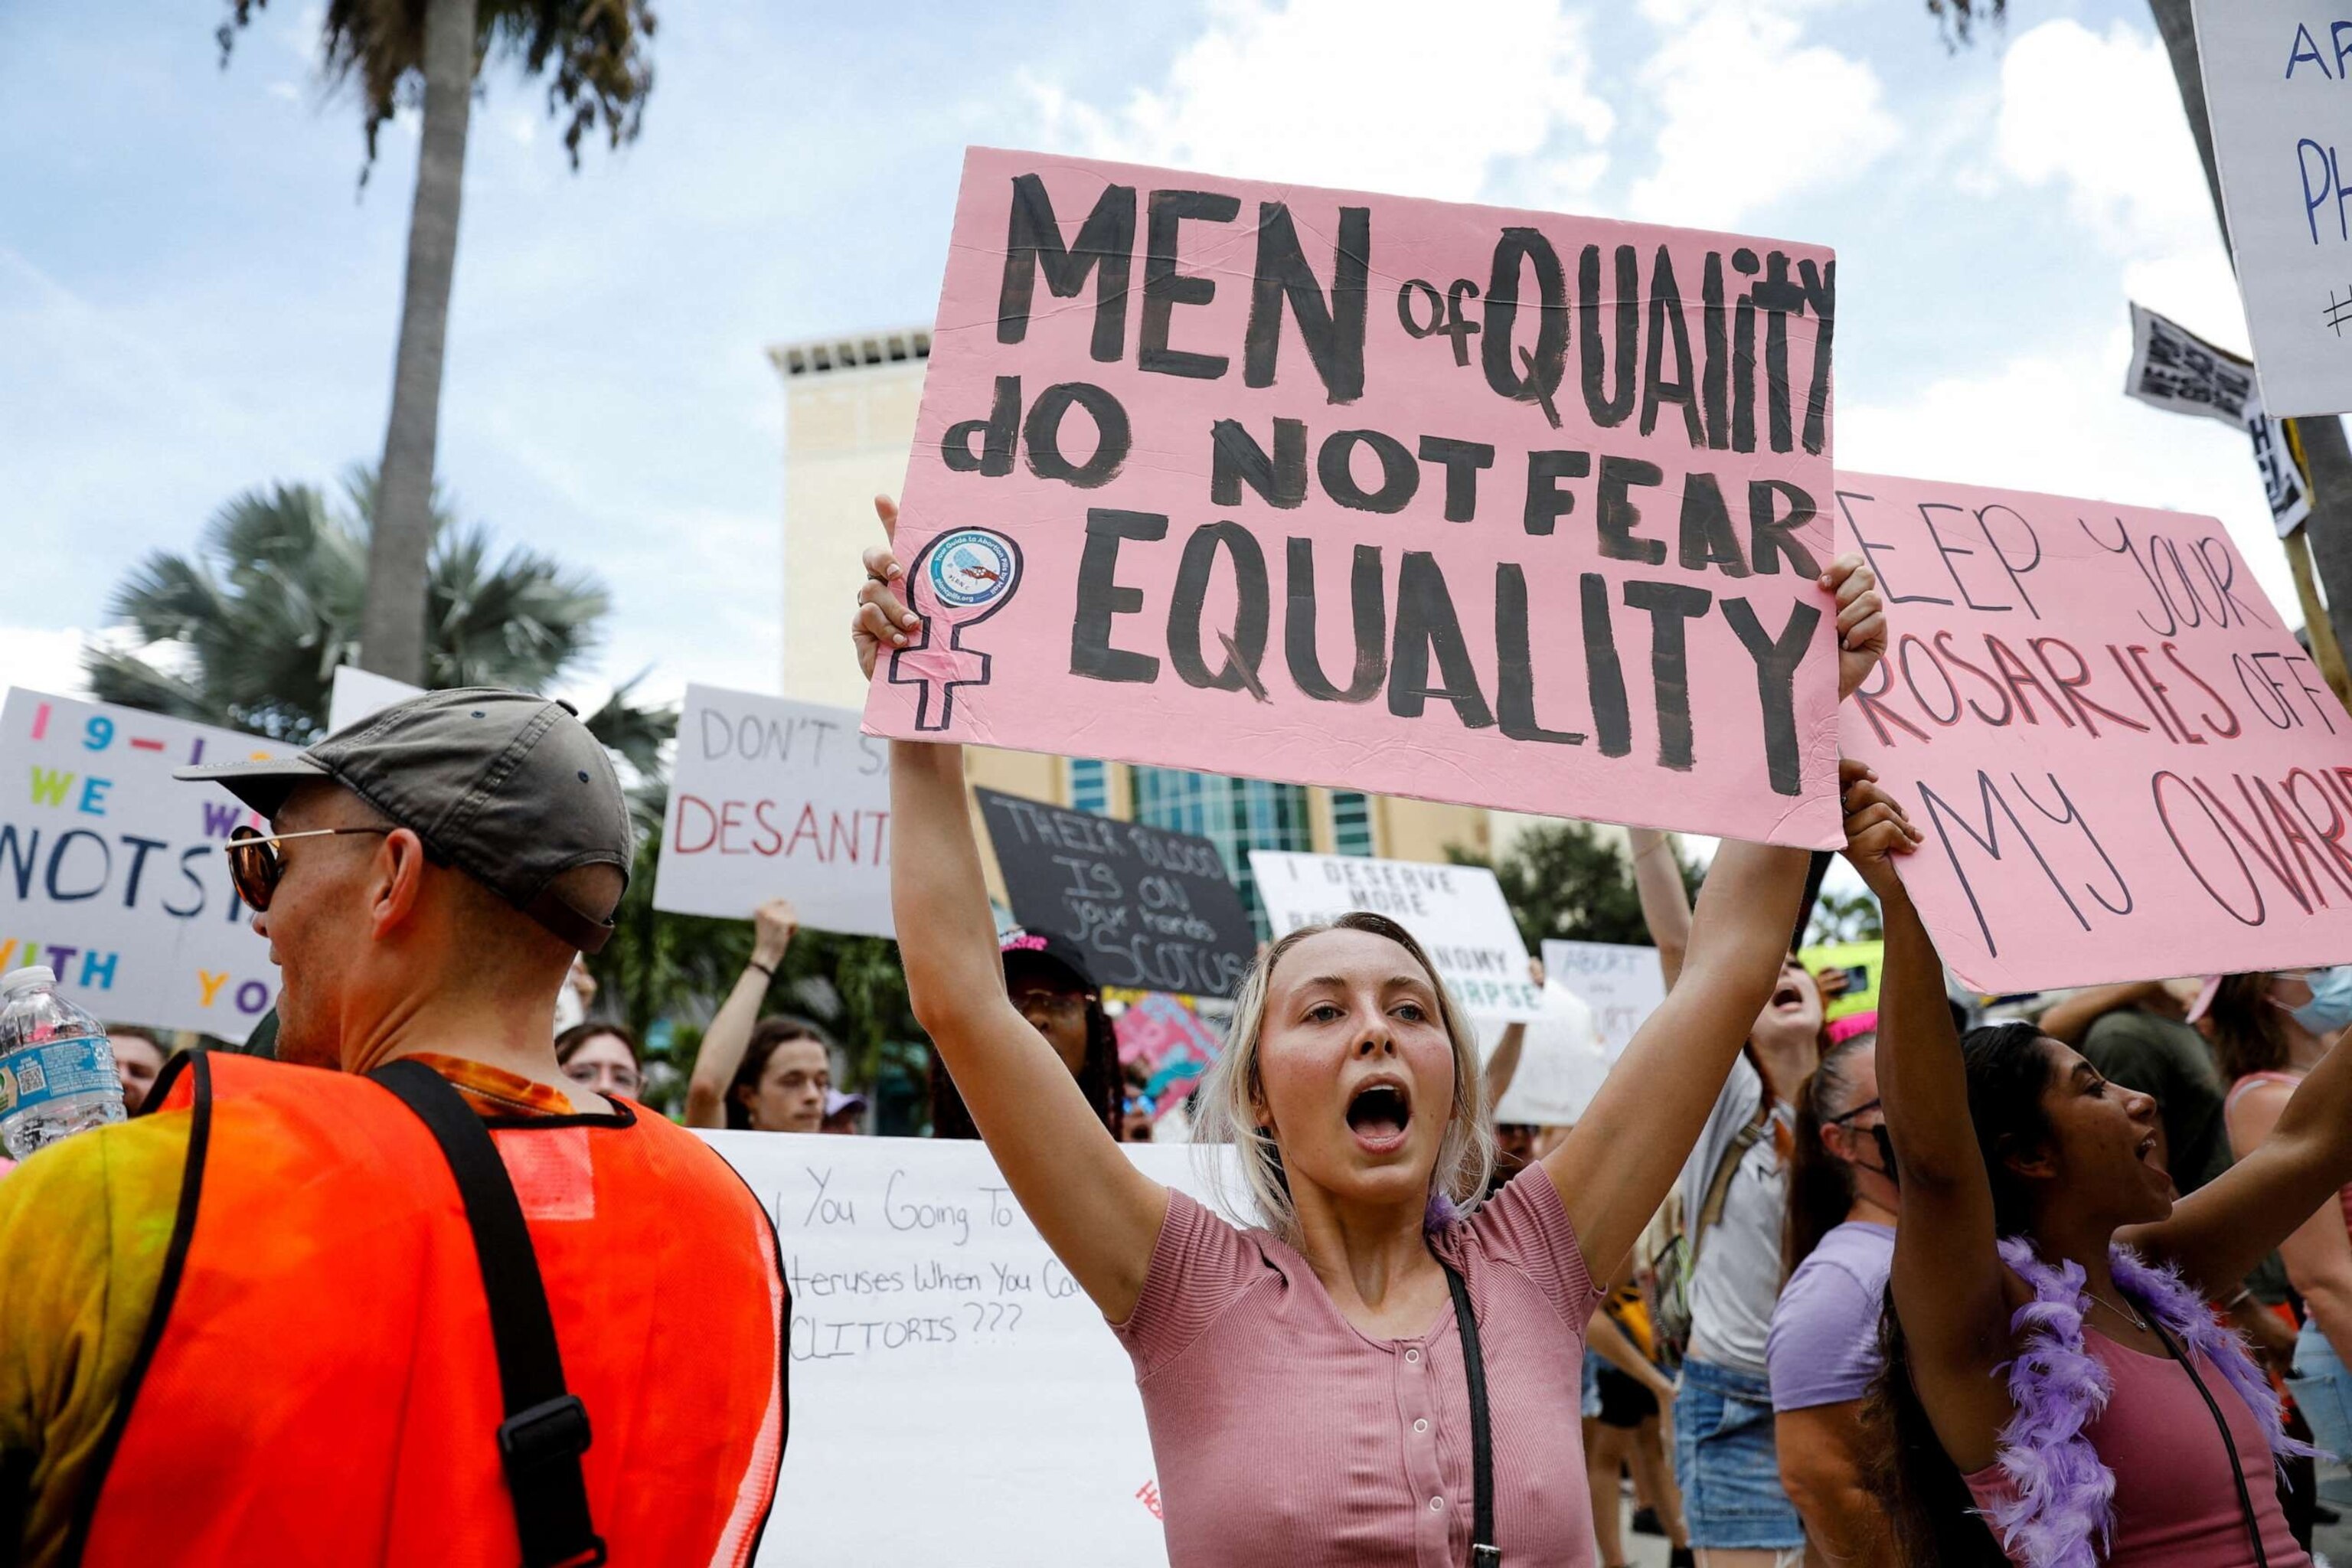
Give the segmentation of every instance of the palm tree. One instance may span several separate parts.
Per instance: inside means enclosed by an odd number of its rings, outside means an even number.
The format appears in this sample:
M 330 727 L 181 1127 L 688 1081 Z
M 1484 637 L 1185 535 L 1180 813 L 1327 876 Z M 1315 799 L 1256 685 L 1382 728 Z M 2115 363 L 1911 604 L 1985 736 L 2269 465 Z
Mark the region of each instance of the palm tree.
M 109 613 L 147 645 L 136 653 L 91 644 L 82 657 L 93 694 L 101 700 L 305 744 L 324 733 L 334 669 L 352 661 L 361 639 L 370 540 L 379 514 L 379 491 L 367 469 L 356 467 L 345 474 L 338 506 L 316 486 L 279 484 L 244 492 L 220 509 L 192 555 L 156 551 L 140 563 L 113 594 Z M 460 527 L 436 496 L 428 510 L 427 640 L 422 662 L 427 686 L 489 685 L 544 690 L 593 646 L 610 599 L 601 584 L 532 550 L 513 548 L 494 562 L 488 532 L 478 525 Z M 643 780 L 659 777 L 659 748 L 676 726 L 675 710 L 635 707 L 633 680 L 620 687 L 588 722 Z
M 375 159 L 378 132 L 399 108 L 422 106 L 423 118 L 391 411 L 380 469 L 383 482 L 380 524 L 369 538 L 357 656 L 363 668 L 414 684 L 432 684 L 425 651 L 426 573 L 436 529 L 432 512 L 438 405 L 472 89 L 481 62 L 496 54 L 518 61 L 530 78 L 550 70 L 549 111 L 570 116 L 563 141 L 576 171 L 581 141 L 601 125 L 614 148 L 637 135 L 653 74 L 645 47 L 656 26 L 649 0 L 327 0 L 322 24 L 323 68 L 330 80 L 357 87 L 362 101 L 368 169 Z M 225 66 L 236 36 L 268 0 L 227 0 L 230 18 L 216 30 Z

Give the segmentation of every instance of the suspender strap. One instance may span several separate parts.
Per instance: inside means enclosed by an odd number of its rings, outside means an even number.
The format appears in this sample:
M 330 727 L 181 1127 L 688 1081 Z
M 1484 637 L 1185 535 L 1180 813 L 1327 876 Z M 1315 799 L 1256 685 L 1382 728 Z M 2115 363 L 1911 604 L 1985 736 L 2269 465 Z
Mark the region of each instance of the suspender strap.
M 2234 1437 L 2219 1405 L 2193 1365 L 2152 1313 L 2144 1314 L 2147 1324 L 2189 1378 L 2211 1415 L 2221 1437 L 2231 1466 L 2235 1487 L 2250 1538 L 2256 1568 L 2269 1568 L 2258 1517 L 2253 1507 Z
M 496 1434 L 514 1507 L 525 1568 L 604 1563 L 606 1545 L 593 1531 L 580 1459 L 591 1442 L 586 1407 L 565 1386 L 560 1352 L 530 1237 L 506 1167 L 480 1118 L 440 1076 L 420 1062 L 400 1059 L 369 1075 L 403 1100 L 434 1135 L 458 1186 L 482 1276 L 506 1415 Z
M 1501 1568 L 1502 1553 L 1494 1542 L 1492 1457 L 1488 1406 L 1479 1332 L 1465 1282 L 1458 1270 L 1440 1258 L 1447 1279 L 1464 1357 L 1471 1423 L 1474 1491 L 1471 1568 Z

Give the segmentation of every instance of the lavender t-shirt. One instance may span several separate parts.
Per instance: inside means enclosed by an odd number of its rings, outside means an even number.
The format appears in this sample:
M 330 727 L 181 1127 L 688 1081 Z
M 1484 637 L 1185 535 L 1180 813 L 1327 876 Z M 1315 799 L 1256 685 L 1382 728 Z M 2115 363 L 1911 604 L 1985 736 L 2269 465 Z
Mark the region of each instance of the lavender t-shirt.
M 1787 1411 L 1860 1400 L 1879 1369 L 1879 1326 L 1895 1239 L 1893 1226 L 1850 1221 L 1832 1228 L 1790 1277 L 1774 1309 L 1766 1353 L 1774 1409 Z

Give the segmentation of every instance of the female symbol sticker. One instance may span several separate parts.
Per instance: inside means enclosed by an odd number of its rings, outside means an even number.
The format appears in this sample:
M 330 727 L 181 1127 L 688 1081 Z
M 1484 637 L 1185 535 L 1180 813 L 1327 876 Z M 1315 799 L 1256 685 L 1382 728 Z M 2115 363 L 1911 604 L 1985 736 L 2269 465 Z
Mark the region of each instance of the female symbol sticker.
M 986 685 L 991 678 L 992 655 L 962 646 L 965 631 L 998 612 L 1013 597 L 1022 572 L 1020 548 L 1011 538 L 991 530 L 962 527 L 936 535 L 917 554 L 906 577 L 912 607 L 923 623 L 911 645 L 890 654 L 888 680 L 919 687 L 915 728 L 927 731 L 946 731 L 952 722 L 954 692 L 959 687 Z

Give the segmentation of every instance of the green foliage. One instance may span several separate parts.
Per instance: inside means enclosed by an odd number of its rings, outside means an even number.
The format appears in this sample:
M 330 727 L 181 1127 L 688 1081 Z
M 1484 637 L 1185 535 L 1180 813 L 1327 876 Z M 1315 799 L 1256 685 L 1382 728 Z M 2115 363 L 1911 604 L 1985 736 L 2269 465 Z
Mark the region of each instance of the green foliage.
M 1974 28 L 1980 21 L 1997 26 L 2006 20 L 2006 0 L 1926 0 L 1927 9 L 1937 20 L 1948 47 L 1956 49 L 1972 43 Z
M 1647 944 L 1651 939 L 1640 908 L 1630 863 L 1618 840 L 1588 823 L 1566 822 L 1537 826 L 1520 836 L 1501 862 L 1454 847 L 1446 852 L 1454 864 L 1489 866 L 1495 872 L 1531 953 L 1544 940 L 1577 940 Z M 1695 893 L 1700 874 L 1677 846 L 1674 851 L 1686 888 Z
M 356 466 L 346 473 L 337 504 L 315 486 L 278 484 L 247 491 L 230 500 L 207 525 L 195 552 L 151 552 L 116 589 L 108 608 L 149 646 L 136 654 L 90 645 L 82 657 L 92 691 L 100 700 L 306 744 L 324 733 L 334 669 L 356 658 L 374 504 L 373 474 Z M 430 687 L 485 685 L 542 691 L 593 647 L 610 600 L 602 584 L 527 548 L 509 550 L 495 562 L 485 529 L 457 526 L 437 497 L 428 586 L 427 668 Z M 675 729 L 675 710 L 637 708 L 629 701 L 632 680 L 588 721 L 644 775 L 658 771 L 658 744 Z
M 1882 910 L 1875 898 L 1865 890 L 1843 893 L 1824 888 L 1816 904 L 1808 928 L 1807 947 L 1843 942 L 1883 940 L 1884 934 Z
M 563 142 L 576 170 L 582 141 L 601 126 L 612 149 L 636 138 L 654 78 L 647 47 L 658 25 L 649 0 L 478 0 L 475 57 L 478 64 L 496 57 L 518 65 L 527 79 L 549 74 L 548 106 L 551 116 L 566 121 Z M 361 101 L 369 165 L 375 160 L 380 129 L 402 108 L 422 104 L 425 17 L 430 0 L 328 0 L 320 19 L 323 74 L 331 83 L 354 89 Z M 229 16 L 215 31 L 225 68 L 238 34 L 265 8 L 268 0 L 226 0 Z

